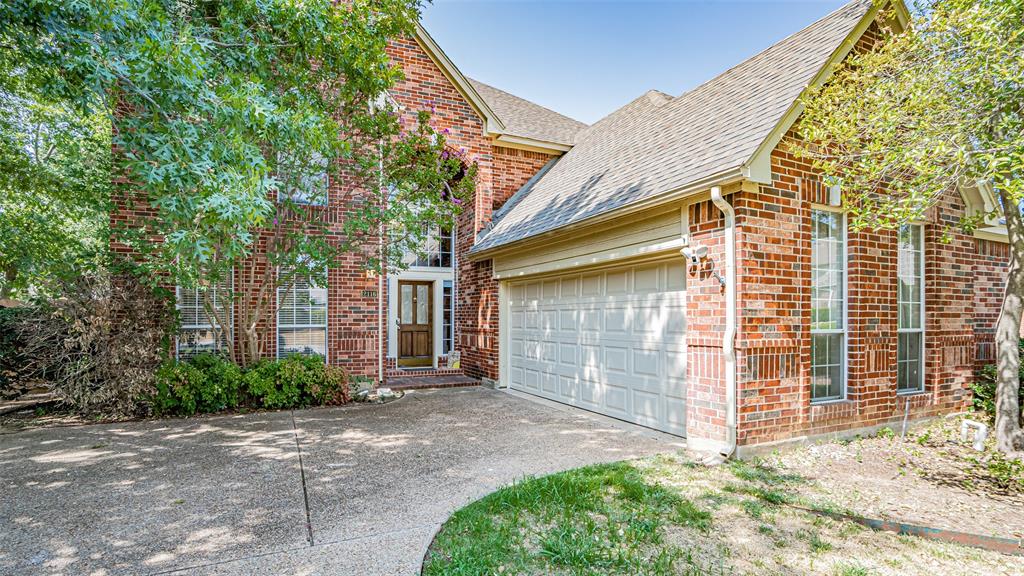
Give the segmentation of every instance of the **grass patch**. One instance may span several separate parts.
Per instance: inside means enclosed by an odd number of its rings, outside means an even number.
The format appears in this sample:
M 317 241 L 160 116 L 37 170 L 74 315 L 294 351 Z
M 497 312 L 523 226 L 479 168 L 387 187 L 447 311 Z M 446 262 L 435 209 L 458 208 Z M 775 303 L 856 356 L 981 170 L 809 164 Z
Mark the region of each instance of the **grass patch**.
M 429 576 L 461 574 L 518 573 L 613 574 L 701 574 L 687 551 L 665 543 L 664 532 L 669 525 L 706 532 L 711 528 L 711 514 L 673 491 L 652 480 L 628 462 L 585 467 L 543 477 L 523 479 L 457 511 L 440 532 L 428 556 L 423 573 Z

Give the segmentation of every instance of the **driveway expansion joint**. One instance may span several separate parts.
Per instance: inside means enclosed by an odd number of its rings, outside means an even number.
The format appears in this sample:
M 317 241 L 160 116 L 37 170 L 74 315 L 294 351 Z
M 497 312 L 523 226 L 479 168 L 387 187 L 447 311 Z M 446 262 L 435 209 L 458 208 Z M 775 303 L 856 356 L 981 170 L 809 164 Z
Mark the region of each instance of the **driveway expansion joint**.
M 300 477 L 302 489 L 304 510 L 305 511 L 307 539 L 310 547 L 314 546 L 314 540 L 311 519 L 308 492 L 300 443 L 294 413 L 294 409 L 290 413 L 294 437 L 300 470 Z

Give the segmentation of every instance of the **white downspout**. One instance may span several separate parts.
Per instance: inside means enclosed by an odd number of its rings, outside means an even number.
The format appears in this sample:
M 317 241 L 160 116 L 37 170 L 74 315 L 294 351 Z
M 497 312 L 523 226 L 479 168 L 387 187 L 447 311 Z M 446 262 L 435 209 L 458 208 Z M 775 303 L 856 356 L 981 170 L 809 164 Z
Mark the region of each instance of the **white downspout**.
M 385 383 L 384 369 L 385 365 L 385 337 L 389 329 L 389 316 L 385 304 L 385 275 L 388 269 L 385 259 L 385 229 L 384 222 L 380 221 L 378 231 L 379 271 L 377 275 L 378 297 L 377 315 L 378 333 L 378 355 L 377 388 L 382 387 Z M 383 147 L 381 143 L 379 150 L 379 187 L 382 193 L 385 192 L 384 177 Z
M 737 397 L 735 341 L 737 330 L 736 307 L 736 276 L 735 253 L 736 244 L 735 231 L 735 212 L 730 203 L 724 199 L 719 186 L 711 187 L 711 199 L 725 217 L 724 237 L 725 249 L 725 278 L 726 300 L 725 329 L 723 335 L 722 351 L 725 367 L 726 399 L 727 409 L 726 416 L 727 438 L 722 454 L 727 459 L 735 453 L 737 442 Z

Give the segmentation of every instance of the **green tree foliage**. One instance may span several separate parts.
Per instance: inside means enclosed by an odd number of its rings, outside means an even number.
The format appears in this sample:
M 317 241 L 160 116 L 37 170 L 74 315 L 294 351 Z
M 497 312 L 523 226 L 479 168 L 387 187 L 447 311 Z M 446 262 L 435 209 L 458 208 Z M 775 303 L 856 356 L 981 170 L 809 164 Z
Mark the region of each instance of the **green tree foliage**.
M 82 114 L 105 113 L 113 123 L 112 143 L 121 184 L 116 194 L 147 215 L 114 232 L 139 255 L 147 277 L 194 288 L 225 284 L 235 274 L 260 287 L 258 293 L 246 295 L 240 319 L 242 362 L 251 362 L 263 354 L 256 330 L 270 312 L 278 287 L 289 287 L 300 277 L 316 274 L 345 253 L 358 253 L 370 267 L 400 266 L 402 253 L 419 250 L 430 227 L 454 225 L 461 201 L 472 189 L 475 169 L 458 151 L 448 150 L 444 135 L 430 125 L 430 113 L 399 109 L 387 93 L 403 76 L 386 51 L 390 39 L 414 33 L 421 0 L 55 0 L 10 0 L 0 7 L 0 75 L 13 75 L 47 101 L 66 103 Z M 338 234 L 327 235 L 325 173 L 359 192 Z M 207 296 L 206 312 L 234 340 L 233 327 L 227 316 L 221 317 Z M 258 246 L 269 266 L 247 267 Z M 386 246 L 377 245 L 384 230 L 389 231 Z
M 0 244 L 0 298 L 23 297 L 32 292 L 45 291 L 56 278 L 77 273 L 81 267 L 96 264 L 108 235 L 107 201 L 109 197 L 111 164 L 109 123 L 97 115 L 84 117 L 63 106 L 42 104 L 31 99 L 32 94 L 20 94 L 17 86 L 4 86 L 0 83 Z
M 1019 357 L 1017 346 L 1024 295 L 1024 229 L 1019 208 L 1024 197 L 1024 3 L 1020 0 L 929 0 L 918 6 L 908 30 L 890 37 L 870 51 L 852 54 L 825 85 L 811 89 L 805 98 L 799 152 L 813 159 L 818 169 L 840 179 L 852 227 L 892 228 L 921 217 L 946 193 L 961 186 L 992 186 L 1002 203 L 997 212 L 967 216 L 958 224 L 968 231 L 984 221 L 1005 221 L 1012 253 L 1003 308 L 996 329 L 998 355 L 997 432 L 999 449 L 1007 453 L 1024 449 L 1017 396 Z

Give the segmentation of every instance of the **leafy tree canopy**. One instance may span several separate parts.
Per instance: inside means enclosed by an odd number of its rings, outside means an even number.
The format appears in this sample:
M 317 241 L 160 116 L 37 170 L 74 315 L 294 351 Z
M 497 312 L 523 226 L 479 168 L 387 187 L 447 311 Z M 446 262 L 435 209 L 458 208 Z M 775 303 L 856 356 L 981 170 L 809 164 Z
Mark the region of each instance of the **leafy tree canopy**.
M 112 121 L 121 195 L 142 215 L 115 233 L 139 255 L 149 278 L 169 279 L 184 287 L 222 284 L 254 254 L 258 243 L 272 270 L 284 270 L 284 276 L 266 277 L 262 282 L 287 286 L 297 277 L 317 272 L 345 252 L 359 252 L 371 267 L 401 266 L 403 253 L 422 249 L 425 235 L 432 227 L 453 227 L 461 200 L 473 188 L 474 167 L 461 153 L 448 149 L 443 134 L 433 130 L 428 112 L 400 109 L 387 93 L 402 77 L 402 70 L 388 58 L 387 45 L 396 37 L 413 34 L 421 0 L 11 0 L 0 6 L 0 73 L 44 102 L 61 103 L 85 117 L 103 113 Z M 329 235 L 322 207 L 327 193 L 325 173 L 348 189 L 360 190 L 340 227 Z M 390 232 L 386 251 L 375 248 L 382 229 Z M 269 307 L 254 305 L 262 314 Z
M 1024 197 L 1024 2 L 1017 0 L 928 0 L 917 6 L 911 28 L 906 33 L 889 35 L 874 49 L 852 55 L 836 69 L 832 79 L 808 95 L 800 128 L 805 144 L 802 150 L 827 174 L 841 176 L 845 204 L 850 208 L 852 225 L 889 228 L 922 217 L 941 195 L 959 186 L 989 183 L 1016 206 Z M 969 228 L 979 223 L 976 219 L 962 222 Z

